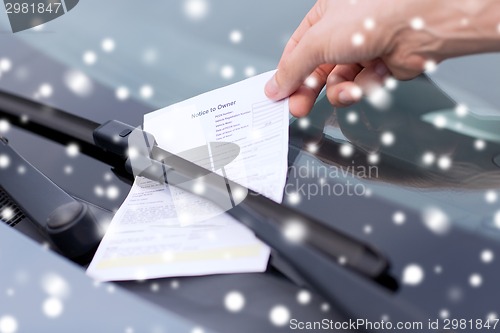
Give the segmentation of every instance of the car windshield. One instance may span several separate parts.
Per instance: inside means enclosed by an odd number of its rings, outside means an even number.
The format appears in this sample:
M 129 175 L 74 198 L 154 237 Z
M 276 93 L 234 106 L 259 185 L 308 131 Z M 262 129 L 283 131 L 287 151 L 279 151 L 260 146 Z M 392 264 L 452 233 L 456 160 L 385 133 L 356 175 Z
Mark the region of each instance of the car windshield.
M 404 288 L 400 293 L 436 315 L 450 301 L 450 293 L 463 295 L 470 274 L 469 267 L 477 267 L 480 252 L 495 248 L 500 240 L 500 211 L 498 207 L 500 188 L 500 94 L 500 55 L 489 54 L 446 61 L 434 71 L 407 82 L 388 80 L 382 88 L 351 107 L 334 109 L 322 94 L 309 117 L 301 119 L 290 118 L 289 170 L 283 203 L 372 244 L 389 254 L 394 274 L 401 277 L 408 263 L 417 263 L 427 271 L 439 273 L 444 266 L 460 282 L 427 278 L 429 289 L 447 291 L 436 295 L 431 309 L 425 294 Z M 114 118 L 133 125 L 142 124 L 144 114 L 205 92 L 276 68 L 285 44 L 314 1 L 236 1 L 232 0 L 118 1 L 86 0 L 60 18 L 33 29 L 12 35 L 6 15 L 0 15 L 0 88 L 101 123 Z M 42 138 L 31 136 L 12 127 L 8 135 L 10 142 L 51 179 L 72 194 L 114 211 L 124 199 L 130 187 L 110 171 L 109 167 L 82 155 L 75 157 L 71 145 L 64 150 Z M 485 292 L 467 295 L 469 304 L 473 304 L 482 316 L 493 309 L 497 301 Z M 471 312 L 456 305 L 455 318 L 466 318 Z M 457 258 L 471 265 L 455 265 Z M 492 265 L 480 269 L 485 275 Z

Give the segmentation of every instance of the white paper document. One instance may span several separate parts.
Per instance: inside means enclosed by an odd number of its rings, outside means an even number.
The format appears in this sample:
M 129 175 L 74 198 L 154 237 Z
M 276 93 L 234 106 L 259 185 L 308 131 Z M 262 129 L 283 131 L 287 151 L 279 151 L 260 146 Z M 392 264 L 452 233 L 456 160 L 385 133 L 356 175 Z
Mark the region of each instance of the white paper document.
M 175 187 L 141 177 L 137 177 L 127 198 L 115 215 L 87 271 L 89 275 L 101 281 L 124 280 L 141 280 L 151 278 L 229 273 L 260 272 L 266 269 L 270 251 L 268 247 L 256 238 L 253 233 L 210 201 Z M 268 100 L 264 93 L 264 85 L 274 72 L 269 72 L 198 96 L 146 115 L 144 121 L 144 129 L 154 135 L 160 148 L 188 159 L 183 153 L 203 146 L 210 147 L 209 143 L 231 142 L 239 147 L 239 152 L 222 166 L 218 164 L 210 149 L 204 164 L 195 158 L 190 160 L 280 203 L 286 179 L 288 147 L 288 100 L 276 102 Z M 193 186 L 197 186 L 197 180 L 193 180 Z

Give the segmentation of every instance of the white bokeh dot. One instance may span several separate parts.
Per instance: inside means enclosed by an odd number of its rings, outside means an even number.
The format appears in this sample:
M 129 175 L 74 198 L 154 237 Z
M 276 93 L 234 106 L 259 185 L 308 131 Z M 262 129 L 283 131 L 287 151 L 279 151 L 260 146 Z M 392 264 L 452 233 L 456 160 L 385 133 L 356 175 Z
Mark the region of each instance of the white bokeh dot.
M 389 77 L 385 79 L 385 87 L 389 90 L 395 90 L 397 88 L 398 82 L 394 77 Z
M 448 310 L 446 309 L 442 309 L 441 311 L 440 309 L 439 316 L 442 320 L 443 319 L 449 318 L 450 315 Z
M 43 83 L 39 88 L 39 90 L 38 90 L 41 97 L 48 98 L 52 96 L 53 92 L 53 87 L 48 83 Z
M 103 51 L 109 53 L 114 51 L 116 46 L 115 42 L 113 39 L 109 38 L 104 38 L 101 43 L 101 47 Z
M 152 86 L 148 85 L 145 85 L 141 86 L 139 91 L 140 95 L 143 99 L 150 99 L 154 94 L 154 90 Z
M 435 156 L 432 152 L 424 152 L 424 154 L 422 156 L 422 160 L 423 164 L 428 166 L 432 165 L 435 161 L 436 157 Z
M 424 68 L 425 72 L 430 73 L 434 73 L 437 69 L 438 65 L 437 64 L 434 60 L 427 60 L 424 64 Z
M 95 52 L 91 51 L 85 51 L 82 57 L 83 62 L 87 65 L 93 65 L 95 64 L 97 60 L 97 56 Z
M 62 302 L 59 298 L 53 297 L 48 297 L 43 303 L 42 308 L 43 312 L 46 316 L 50 318 L 54 318 L 59 317 L 62 313 L 64 309 L 63 303 Z
M 465 117 L 468 113 L 468 107 L 464 104 L 458 104 L 455 108 L 455 112 L 458 117 Z
M 359 33 L 355 33 L 352 37 L 351 41 L 354 46 L 360 46 L 364 43 L 365 39 L 363 34 Z
M 128 99 L 130 94 L 130 93 L 127 87 L 121 86 L 117 88 L 115 92 L 115 95 L 117 99 L 122 101 Z
M 187 17 L 193 20 L 198 20 L 202 19 L 207 16 L 207 15 L 209 11 L 209 6 L 207 1 L 205 0 L 185 0 L 184 3 L 184 11 Z
M 340 146 L 340 152 L 341 156 L 345 157 L 349 157 L 353 155 L 355 150 L 353 146 L 347 143 L 345 143 Z
M 424 20 L 423 19 L 419 17 L 414 17 L 410 22 L 410 26 L 415 30 L 421 30 L 424 28 L 425 24 Z
M 221 68 L 220 73 L 221 77 L 225 79 L 229 79 L 233 78 L 234 74 L 234 69 L 233 67 L 229 65 L 226 65 Z
M 0 122 L 0 133 L 5 133 L 9 131 L 10 129 L 10 122 L 5 119 L 1 119 Z
M 452 164 L 452 161 L 450 157 L 448 156 L 441 156 L 438 160 L 438 162 L 437 163 L 439 168 L 443 170 L 447 170 L 451 168 Z
M 401 225 L 405 223 L 406 219 L 406 216 L 404 212 L 400 211 L 396 211 L 393 215 L 392 218 L 393 222 L 397 225 Z
M 346 118 L 347 122 L 351 124 L 353 124 L 357 122 L 359 118 L 358 114 L 355 111 L 351 111 L 347 113 Z
M 284 326 L 289 323 L 290 316 L 290 312 L 288 308 L 283 305 L 276 305 L 271 309 L 269 314 L 269 318 L 272 324 L 276 326 Z
M 1 317 L 0 318 L 0 333 L 13 333 L 17 332 L 18 326 L 18 324 L 16 318 L 10 315 L 5 315 Z
M 477 288 L 481 286 L 483 282 L 482 276 L 476 272 L 469 277 L 469 283 L 473 288 Z
M 78 145 L 74 143 L 70 143 L 66 148 L 66 153 L 68 156 L 73 158 L 79 155 L 80 149 Z
M 412 286 L 416 286 L 422 283 L 422 282 L 424 278 L 424 271 L 420 265 L 414 264 L 410 264 L 404 268 L 403 273 L 402 282 L 407 285 Z
M 487 264 L 491 263 L 494 259 L 494 254 L 492 250 L 486 249 L 487 250 L 483 250 L 480 255 L 480 258 L 483 263 Z
M 14 215 L 14 210 L 10 207 L 4 207 L 0 213 L 0 217 L 5 220 L 7 220 L 11 219 Z
M 488 190 L 485 194 L 485 198 L 486 202 L 491 204 L 496 202 L 498 198 L 498 196 L 496 192 L 492 190 Z
M 120 193 L 120 192 L 117 186 L 111 185 L 106 190 L 106 197 L 111 200 L 115 200 L 119 197 Z
M 394 144 L 395 142 L 395 137 L 393 133 L 388 131 L 383 133 L 382 134 L 380 138 L 380 139 L 383 145 L 388 146 L 390 146 Z
M 251 66 L 247 66 L 244 70 L 244 73 L 246 77 L 251 77 L 256 75 L 256 70 L 255 68 Z
M 8 155 L 2 154 L 0 156 L 0 169 L 4 169 L 8 167 L 9 167 L 10 163 L 10 159 Z
M 297 205 L 301 201 L 301 197 L 300 197 L 299 193 L 295 192 L 294 193 L 290 193 L 287 197 L 289 203 L 293 205 Z
M 436 128 L 443 128 L 445 127 L 447 123 L 447 119 L 443 115 L 439 115 L 434 118 L 433 123 Z
M 373 18 L 367 18 L 365 19 L 363 24 L 364 24 L 365 29 L 369 30 L 373 30 L 375 27 L 375 22 Z
M 297 302 L 302 305 L 304 305 L 309 304 L 312 298 L 312 296 L 310 292 L 306 290 L 302 290 L 298 292 L 297 297 Z
M 320 307 L 321 309 L 321 311 L 326 312 L 330 310 L 330 307 L 328 303 L 322 303 Z
M 2 72 L 6 72 L 10 71 L 12 67 L 12 63 L 10 59 L 6 58 L 1 58 L 0 61 L 0 73 Z
M 422 211 L 422 219 L 425 226 L 432 232 L 437 235 L 442 235 L 447 234 L 451 227 L 450 219 L 444 211 L 437 207 L 428 207 Z
M 241 43 L 241 42 L 243 39 L 243 35 L 241 31 L 237 30 L 232 30 L 229 35 L 229 39 L 232 43 L 237 44 Z
M 474 141 L 474 148 L 479 151 L 484 150 L 486 147 L 486 142 L 483 140 L 482 140 L 479 139 Z
M 303 223 L 296 221 L 293 221 L 286 223 L 282 231 L 284 238 L 293 243 L 298 243 L 302 242 L 305 238 L 307 233 L 307 230 Z
M 228 293 L 227 293 L 224 299 L 224 304 L 226 309 L 230 312 L 239 312 L 244 308 L 245 304 L 245 299 L 244 295 L 240 292 L 236 291 L 232 291 Z
M 376 153 L 372 153 L 368 154 L 367 160 L 370 164 L 375 165 L 373 164 L 378 164 L 380 161 L 380 155 Z
M 64 81 L 66 85 L 69 89 L 71 91 L 76 95 L 83 97 L 89 96 L 93 90 L 93 84 L 91 79 L 84 73 L 78 70 L 71 70 L 66 72 L 64 76 Z

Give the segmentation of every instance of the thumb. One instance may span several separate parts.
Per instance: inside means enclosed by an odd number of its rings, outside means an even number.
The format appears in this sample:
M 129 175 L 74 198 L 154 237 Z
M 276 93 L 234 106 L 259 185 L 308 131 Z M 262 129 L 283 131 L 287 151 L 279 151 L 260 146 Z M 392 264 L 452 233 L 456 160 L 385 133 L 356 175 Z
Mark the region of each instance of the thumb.
M 284 56 L 279 63 L 277 71 L 273 77 L 269 81 L 266 85 L 265 90 L 266 95 L 271 99 L 278 100 L 288 97 L 292 94 L 303 84 L 306 79 L 319 65 L 323 64 L 323 45 L 322 40 L 325 36 L 318 33 L 319 24 L 310 28 L 304 35 L 292 51 Z

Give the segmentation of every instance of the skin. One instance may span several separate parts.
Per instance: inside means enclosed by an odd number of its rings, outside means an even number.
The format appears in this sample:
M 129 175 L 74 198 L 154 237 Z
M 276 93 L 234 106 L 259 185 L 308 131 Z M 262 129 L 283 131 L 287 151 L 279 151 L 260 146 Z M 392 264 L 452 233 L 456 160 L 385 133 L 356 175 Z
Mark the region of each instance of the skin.
M 372 89 L 380 87 L 389 75 L 404 81 L 420 75 L 428 66 L 433 66 L 446 59 L 469 54 L 500 51 L 500 0 L 318 0 L 303 20 L 286 45 L 275 76 L 266 84 L 265 92 L 270 99 L 277 100 L 290 97 L 290 113 L 299 118 L 309 113 L 322 88 L 326 86 L 327 97 L 333 106 L 347 106 L 356 102 L 365 94 L 369 94 Z

